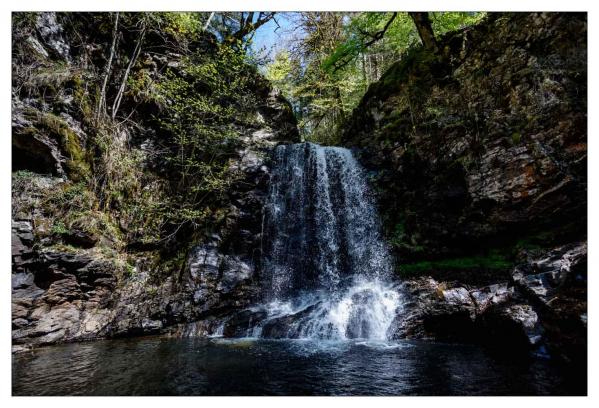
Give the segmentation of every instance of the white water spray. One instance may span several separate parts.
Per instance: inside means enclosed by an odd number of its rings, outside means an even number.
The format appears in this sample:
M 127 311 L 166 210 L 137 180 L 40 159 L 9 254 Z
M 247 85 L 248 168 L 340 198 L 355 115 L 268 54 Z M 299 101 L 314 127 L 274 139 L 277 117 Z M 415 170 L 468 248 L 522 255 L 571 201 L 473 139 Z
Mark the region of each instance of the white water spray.
M 377 213 L 368 186 L 364 171 L 347 148 L 323 147 L 309 143 L 277 147 L 268 203 L 265 209 L 264 230 L 263 284 L 267 317 L 247 334 L 267 337 L 290 338 L 387 340 L 390 325 L 401 310 L 402 295 L 389 281 L 392 268 L 391 257 L 381 236 Z

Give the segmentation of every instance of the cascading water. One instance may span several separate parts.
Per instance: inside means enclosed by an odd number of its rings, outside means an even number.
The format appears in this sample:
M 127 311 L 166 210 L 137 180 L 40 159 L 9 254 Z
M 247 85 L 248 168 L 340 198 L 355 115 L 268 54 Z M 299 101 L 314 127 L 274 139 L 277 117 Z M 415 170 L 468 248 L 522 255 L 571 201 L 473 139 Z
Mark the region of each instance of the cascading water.
M 309 143 L 277 146 L 269 197 L 264 216 L 263 284 L 267 317 L 247 334 L 268 337 L 291 338 L 344 339 L 351 338 L 387 340 L 389 327 L 397 315 L 402 304 L 400 292 L 389 283 L 392 262 L 387 248 L 380 236 L 378 219 L 363 170 L 349 150 L 337 147 L 324 147 Z

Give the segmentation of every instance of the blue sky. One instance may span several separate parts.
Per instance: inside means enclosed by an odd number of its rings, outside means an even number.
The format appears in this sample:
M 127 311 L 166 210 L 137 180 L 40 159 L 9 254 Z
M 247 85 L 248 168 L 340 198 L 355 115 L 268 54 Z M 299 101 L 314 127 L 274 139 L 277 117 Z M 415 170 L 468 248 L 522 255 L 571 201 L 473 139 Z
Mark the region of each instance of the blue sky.
M 253 38 L 252 49 L 257 52 L 263 48 L 266 50 L 265 55 L 267 55 L 271 58 L 273 58 L 277 51 L 283 48 L 287 45 L 286 43 L 290 36 L 290 30 L 292 27 L 292 21 L 290 21 L 290 13 L 277 13 L 275 18 L 279 24 L 280 28 L 275 32 L 277 28 L 277 24 L 272 20 L 259 28 Z

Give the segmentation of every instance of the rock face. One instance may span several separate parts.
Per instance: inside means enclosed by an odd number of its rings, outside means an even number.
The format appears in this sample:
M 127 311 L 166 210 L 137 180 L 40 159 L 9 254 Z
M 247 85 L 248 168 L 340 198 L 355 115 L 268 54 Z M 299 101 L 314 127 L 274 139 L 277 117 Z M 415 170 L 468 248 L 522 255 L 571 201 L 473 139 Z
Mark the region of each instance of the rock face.
M 94 245 L 96 241 L 86 236 L 70 236 L 71 242 L 76 242 L 78 249 L 65 251 L 35 250 L 32 219 L 14 219 L 12 241 L 13 269 L 13 341 L 16 351 L 29 346 L 107 337 L 160 333 L 175 330 L 175 335 L 210 334 L 217 328 L 209 323 L 214 317 L 241 309 L 256 301 L 259 294 L 257 273 L 260 261 L 262 209 L 268 186 L 270 149 L 281 141 L 267 127 L 250 132 L 240 144 L 236 169 L 243 172 L 244 176 L 232 190 L 227 220 L 219 235 L 214 235 L 191 249 L 184 269 L 178 274 L 173 271 L 162 283 L 151 280 L 148 267 L 140 257 L 130 278 L 122 278 L 121 267 L 107 261 Z
M 210 233 L 197 235 L 177 244 L 186 249 L 177 265 L 155 262 L 158 255 L 134 242 L 122 249 L 109 234 L 99 233 L 94 223 L 106 224 L 106 218 L 96 209 L 103 204 L 77 184 L 88 176 L 96 152 L 88 148 L 92 126 L 77 92 L 83 92 L 85 70 L 91 66 L 98 73 L 106 60 L 99 54 L 106 44 L 87 44 L 85 49 L 71 46 L 73 26 L 68 29 L 60 23 L 77 24 L 77 16 L 65 19 L 55 13 L 38 13 L 29 31 L 18 33 L 25 41 L 12 51 L 16 63 L 47 67 L 23 85 L 32 97 L 24 97 L 22 92 L 13 98 L 12 135 L 13 165 L 12 261 L 12 337 L 15 351 L 46 344 L 110 337 L 172 332 L 181 335 L 209 334 L 218 329 L 218 317 L 242 309 L 256 300 L 261 243 L 262 206 L 267 193 L 271 149 L 278 144 L 298 141 L 297 123 L 288 102 L 257 74 L 254 91 L 257 100 L 254 125 L 239 125 L 240 136 L 234 142 L 227 170 L 236 175 L 234 184 L 226 191 L 227 208 L 220 208 L 224 220 Z M 151 144 L 160 136 L 138 117 L 134 117 L 136 131 L 126 127 L 116 136 L 133 144 Z M 60 217 L 50 218 L 47 208 L 54 200 L 62 200 L 62 204 L 84 215 L 86 229 L 73 222 L 66 228 Z M 158 75 L 158 66 L 177 68 L 182 55 L 158 56 L 144 53 L 140 56 L 148 75 Z M 142 105 L 143 114 L 149 118 L 159 107 Z M 119 220 L 121 229 L 109 230 L 113 235 L 127 229 L 126 220 Z
M 346 125 L 342 138 L 345 145 L 354 148 L 363 165 L 371 171 L 386 232 L 397 256 L 397 274 L 407 280 L 404 285 L 411 302 L 394 326 L 395 336 L 465 341 L 483 341 L 507 350 L 512 346 L 582 362 L 586 359 L 586 307 L 587 117 L 586 14 L 567 13 L 490 13 L 481 24 L 439 38 L 439 53 L 415 47 L 389 69 L 377 83 L 373 83 Z
M 441 55 L 434 55 L 421 48 L 414 49 L 387 71 L 378 82 L 372 85 L 350 119 L 343 136 L 344 144 L 358 148 L 363 163 L 372 170 L 387 228 L 399 255 L 404 261 L 461 256 L 502 246 L 537 234 L 554 235 L 559 244 L 580 239 L 586 234 L 586 54 L 586 15 L 567 13 L 491 13 L 484 22 L 440 39 Z
M 544 355 L 548 353 L 568 361 L 583 362 L 586 358 L 586 243 L 582 242 L 554 249 L 541 258 L 535 259 L 514 269 L 509 281 L 478 288 L 469 287 L 457 282 L 438 282 L 430 277 L 406 281 L 403 287 L 411 302 L 406 305 L 404 315 L 398 316 L 392 336 L 402 338 L 430 338 L 454 341 L 476 341 L 491 345 L 508 353 L 532 351 Z

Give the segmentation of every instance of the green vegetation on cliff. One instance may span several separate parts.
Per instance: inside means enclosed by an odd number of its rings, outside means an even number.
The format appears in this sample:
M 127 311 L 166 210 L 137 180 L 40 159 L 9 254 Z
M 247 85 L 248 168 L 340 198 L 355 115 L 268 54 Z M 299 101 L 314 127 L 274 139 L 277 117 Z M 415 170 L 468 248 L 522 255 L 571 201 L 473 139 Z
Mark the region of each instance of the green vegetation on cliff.
M 14 106 L 13 143 L 15 197 L 24 193 L 21 170 L 62 177 L 64 181 L 55 187 L 40 190 L 42 207 L 26 210 L 44 212 L 40 222 L 48 224 L 47 234 L 36 228 L 37 238 L 66 243 L 74 236 L 85 235 L 87 240 L 116 250 L 158 250 L 168 257 L 175 257 L 194 235 L 201 236 L 218 227 L 225 217 L 229 187 L 240 178 L 230 163 L 240 145 L 240 138 L 253 131 L 270 91 L 269 85 L 258 73 L 255 62 L 246 50 L 247 37 L 253 32 L 249 27 L 219 26 L 206 31 L 209 13 L 13 13 L 13 84 Z M 13 213 L 24 213 L 17 199 Z
M 342 128 L 352 111 L 357 106 L 369 87 L 376 86 L 383 88 L 387 85 L 384 79 L 389 77 L 388 69 L 398 60 L 408 61 L 419 48 L 420 40 L 414 23 L 407 12 L 374 13 L 370 12 L 353 13 L 306 12 L 292 14 L 293 26 L 304 34 L 292 38 L 288 47 L 279 51 L 266 69 L 266 75 L 284 94 L 292 103 L 298 116 L 300 128 L 304 139 L 323 144 L 339 144 Z M 486 13 L 448 12 L 428 13 L 434 33 L 437 36 L 478 23 Z

